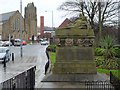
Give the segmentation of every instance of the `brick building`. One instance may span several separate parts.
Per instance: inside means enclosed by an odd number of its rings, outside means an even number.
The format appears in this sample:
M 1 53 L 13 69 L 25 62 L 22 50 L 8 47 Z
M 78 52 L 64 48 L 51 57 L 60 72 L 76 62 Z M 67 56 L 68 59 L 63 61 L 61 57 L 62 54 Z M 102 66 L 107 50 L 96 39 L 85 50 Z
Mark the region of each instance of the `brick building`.
M 64 28 L 68 26 L 71 22 L 67 17 L 60 25 L 58 28 Z
M 27 31 L 28 37 L 32 37 L 33 35 L 36 36 L 37 36 L 37 20 L 36 7 L 35 8 L 33 1 L 31 4 L 30 2 L 27 6 L 26 8 L 25 6 L 25 16 L 24 14 L 25 22 L 25 30 Z
M 34 3 L 30 3 L 26 6 L 28 7 L 25 7 L 25 14 L 23 18 L 21 14 L 18 10 L 16 11 L 9 12 L 1 14 L 0 15 L 0 40 L 8 40 L 9 34 L 10 34 L 13 39 L 20 38 L 20 33 L 21 35 L 20 28 L 20 17 L 22 17 L 22 39 L 27 40 L 28 40 L 28 37 L 32 37 L 32 35 L 37 36 L 37 21 L 36 6 L 35 8 Z
M 26 39 L 27 35 L 25 30 L 24 29 L 24 19 L 21 14 L 20 14 L 18 10 L 16 11 L 14 11 L 6 13 L 0 14 L 0 40 L 8 40 L 9 36 L 9 34 L 14 38 L 20 38 L 20 17 L 22 17 L 22 35 L 23 39 Z

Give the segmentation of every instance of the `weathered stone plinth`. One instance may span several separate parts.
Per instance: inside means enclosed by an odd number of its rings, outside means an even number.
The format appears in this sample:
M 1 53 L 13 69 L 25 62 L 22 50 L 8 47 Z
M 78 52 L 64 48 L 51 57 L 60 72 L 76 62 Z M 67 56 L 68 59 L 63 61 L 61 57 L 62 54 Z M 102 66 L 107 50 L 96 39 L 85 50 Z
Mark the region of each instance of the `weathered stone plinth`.
M 92 74 L 96 73 L 96 70 L 94 61 L 93 61 L 94 59 L 93 54 L 94 56 L 93 49 L 94 48 L 88 47 L 79 47 L 76 46 L 72 47 L 59 47 L 57 50 L 57 54 L 56 58 L 57 60 L 54 66 L 53 71 L 54 74 L 67 74 L 65 73 L 72 74 L 79 74 L 82 73 L 80 74 L 90 73 L 88 74 L 94 73 Z
M 96 66 L 94 60 L 94 33 L 92 29 L 90 27 L 89 23 L 88 23 L 86 18 L 82 15 L 80 15 L 80 19 L 77 20 L 74 25 L 70 26 L 66 28 L 58 29 L 56 31 L 56 43 L 57 47 L 56 54 L 56 61 L 54 66 L 52 70 L 53 74 L 96 74 Z
M 91 81 L 109 81 L 110 80 L 108 76 L 104 74 L 96 73 L 98 74 L 54 74 L 50 73 L 48 74 L 43 78 L 42 82 L 78 82 Z

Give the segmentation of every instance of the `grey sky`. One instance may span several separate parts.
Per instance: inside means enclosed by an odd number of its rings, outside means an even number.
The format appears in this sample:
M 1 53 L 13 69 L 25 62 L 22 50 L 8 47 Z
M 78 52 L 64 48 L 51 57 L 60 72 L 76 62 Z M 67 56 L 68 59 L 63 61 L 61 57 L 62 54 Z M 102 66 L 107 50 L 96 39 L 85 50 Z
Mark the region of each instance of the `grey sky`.
M 58 11 L 57 9 L 59 5 L 60 5 L 67 0 L 22 0 L 22 14 L 24 17 L 24 11 L 25 5 L 26 7 L 28 3 L 34 2 L 34 4 L 37 8 L 37 12 L 38 26 L 40 26 L 40 16 L 44 16 L 45 18 L 45 26 L 52 26 L 52 10 L 53 12 L 53 22 L 54 20 L 53 24 L 54 22 L 53 26 L 58 27 L 63 21 L 66 17 L 61 17 L 65 15 L 64 14 L 62 11 Z M 17 10 L 20 10 L 20 0 L 0 0 L 0 14 L 3 13 L 9 12 Z M 45 12 L 46 11 L 48 12 Z

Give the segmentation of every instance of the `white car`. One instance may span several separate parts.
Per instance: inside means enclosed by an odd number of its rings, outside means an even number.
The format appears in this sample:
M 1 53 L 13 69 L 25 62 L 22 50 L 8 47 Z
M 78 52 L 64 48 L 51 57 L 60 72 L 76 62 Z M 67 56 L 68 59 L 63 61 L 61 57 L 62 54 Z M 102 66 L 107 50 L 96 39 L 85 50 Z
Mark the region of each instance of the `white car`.
M 41 45 L 48 45 L 49 44 L 48 41 L 41 41 Z
M 3 46 L 10 46 L 8 45 L 12 46 L 12 43 L 9 41 L 4 41 Z
M 14 42 L 14 46 L 20 46 L 21 44 L 21 39 L 15 39 Z
M 2 41 L 0 41 L 0 46 L 3 46 L 4 44 L 4 42 Z
M 11 50 L 7 47 L 0 47 L 0 62 L 3 62 L 5 59 L 5 61 L 9 61 L 11 56 L 10 51 Z

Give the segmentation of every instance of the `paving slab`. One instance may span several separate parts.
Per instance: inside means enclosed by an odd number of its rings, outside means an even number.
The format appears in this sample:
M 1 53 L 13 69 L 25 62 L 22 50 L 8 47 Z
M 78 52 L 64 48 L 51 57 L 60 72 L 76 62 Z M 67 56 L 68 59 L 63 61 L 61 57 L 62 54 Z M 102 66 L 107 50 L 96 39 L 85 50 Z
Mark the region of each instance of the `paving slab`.
M 51 73 L 47 75 L 43 78 L 42 82 L 75 82 L 88 81 L 109 81 L 110 80 L 108 76 L 104 74 L 104 75 L 99 73 L 95 74 L 53 74 Z
M 11 78 L 27 69 L 32 66 L 36 66 L 35 77 L 35 87 L 36 89 L 39 88 L 38 90 L 40 89 L 41 90 L 48 90 L 46 89 L 50 90 L 48 89 L 53 90 L 59 90 L 58 88 L 65 90 L 71 89 L 72 90 L 73 87 L 73 90 L 86 90 L 85 88 L 85 86 L 86 88 L 85 83 L 81 83 L 76 81 L 77 82 L 73 82 L 72 80 L 68 82 L 58 81 L 52 82 L 54 81 L 50 82 L 52 81 L 43 81 L 46 77 L 50 77 L 48 76 L 52 74 L 50 73 L 49 72 L 46 76 L 44 73 L 45 73 L 45 63 L 47 62 L 47 58 L 45 52 L 45 48 L 47 47 L 41 46 L 40 47 L 40 53 L 38 53 L 38 56 L 32 56 L 34 55 L 28 56 L 24 56 L 23 58 L 17 57 L 16 56 L 14 62 L 11 61 L 7 62 L 7 66 L 5 70 L 5 68 L 3 68 L 3 64 L 0 64 L 0 83 L 10 78 Z M 110 79 L 109 78 L 109 77 L 103 74 L 100 74 L 98 75 L 102 77 L 103 75 L 103 79 L 106 78 Z M 77 79 L 79 78 L 75 77 L 74 76 L 74 80 L 75 78 Z M 60 75 L 59 77 L 57 76 L 55 77 L 60 78 Z
M 33 67 L 36 66 L 34 63 L 26 63 L 24 62 L 28 62 L 29 58 L 33 58 L 31 57 L 26 57 L 20 58 L 20 57 L 16 59 L 15 60 L 14 62 L 12 61 L 7 62 L 6 64 L 7 64 L 5 68 L 4 69 L 3 64 L 0 64 L 0 83 L 1 83 L 9 79 L 13 78 L 23 72 L 24 72 Z M 34 59 L 36 58 L 34 57 L 33 57 Z

